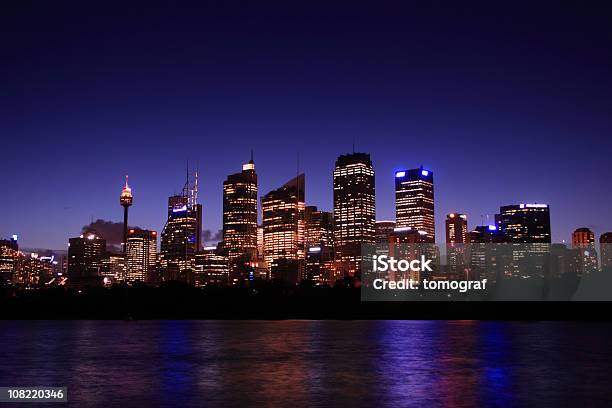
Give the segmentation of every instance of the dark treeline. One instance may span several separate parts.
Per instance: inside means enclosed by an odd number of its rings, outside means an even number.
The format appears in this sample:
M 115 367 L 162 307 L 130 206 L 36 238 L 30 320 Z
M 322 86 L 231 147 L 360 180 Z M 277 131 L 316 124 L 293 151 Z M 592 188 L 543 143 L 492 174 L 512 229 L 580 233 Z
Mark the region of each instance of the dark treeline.
M 348 282 L 331 287 L 314 287 L 309 285 L 289 286 L 281 282 L 260 281 L 248 287 L 218 287 L 196 288 L 177 282 L 168 282 L 158 287 L 146 286 L 114 286 L 110 288 L 84 288 L 79 291 L 73 288 L 59 287 L 37 290 L 26 290 L 9 287 L 0 288 L 0 318 L 5 319 L 350 319 L 479 319 L 564 320 L 609 319 L 603 312 L 609 305 L 605 302 L 537 302 L 421 301 L 399 302 L 362 302 L 360 290 Z

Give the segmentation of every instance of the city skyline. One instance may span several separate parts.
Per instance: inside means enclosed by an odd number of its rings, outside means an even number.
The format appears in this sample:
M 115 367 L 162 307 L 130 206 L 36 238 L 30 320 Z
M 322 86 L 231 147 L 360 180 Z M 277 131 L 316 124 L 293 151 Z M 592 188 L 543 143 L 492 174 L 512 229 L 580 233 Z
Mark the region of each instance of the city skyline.
M 499 208 L 505 205 L 518 205 L 518 200 L 512 203 L 500 204 L 495 210 L 495 208 L 488 214 L 484 214 L 476 220 L 474 216 L 470 217 L 471 209 L 455 210 L 442 214 L 437 210 L 435 211 L 436 229 L 436 242 L 443 243 L 445 234 L 445 221 L 448 214 L 455 212 L 461 212 L 467 215 L 468 227 L 471 232 L 476 226 L 482 225 L 495 224 L 495 215 L 499 212 Z M 525 200 L 521 202 L 531 202 L 535 203 L 546 204 L 551 207 L 551 225 L 553 242 L 567 242 L 571 243 L 573 231 L 578 228 L 589 228 L 594 231 L 596 237 L 612 228 L 604 227 L 600 229 L 595 228 L 591 225 L 579 225 L 577 224 L 568 231 L 567 237 L 563 237 L 559 240 L 555 240 L 554 209 L 556 205 L 533 200 Z M 391 217 L 378 217 L 378 209 L 380 204 L 378 194 L 376 194 L 376 222 L 380 221 L 391 220 L 395 222 L 395 212 L 396 198 L 395 183 L 397 182 L 398 174 L 405 170 L 395 170 L 391 175 L 387 175 L 394 187 L 393 196 L 390 201 L 393 208 Z M 158 221 L 157 224 L 149 225 L 141 225 L 136 221 L 132 221 L 133 217 L 138 219 L 137 215 L 138 204 L 136 204 L 136 208 L 132 210 L 129 223 L 130 228 L 148 229 L 162 231 L 165 221 Z M 2 236 L 7 239 L 14 235 L 19 237 L 20 246 L 23 248 L 57 250 L 61 251 L 67 249 L 60 247 L 59 248 L 48 246 L 33 246 L 27 245 L 27 238 L 21 234 L 8 232 Z M 219 236 L 222 231 L 222 227 L 223 209 L 219 214 L 219 229 L 211 228 L 203 223 L 203 231 L 210 231 L 215 235 Z M 333 205 L 327 207 L 318 202 L 313 202 L 307 199 L 306 205 L 311 206 L 315 206 L 324 211 L 328 211 L 333 213 Z M 114 222 L 122 225 L 123 210 L 117 210 L 120 211 L 115 219 L 104 219 L 93 216 L 92 220 L 101 220 Z M 266 194 L 260 189 L 258 193 L 257 209 L 258 217 L 258 226 L 262 223 L 261 215 L 260 200 Z M 74 232 L 66 233 L 65 243 L 70 238 L 77 236 L 81 233 L 82 229 L 86 227 L 88 223 L 82 223 L 78 230 Z M 437 208 L 446 208 L 449 206 L 439 202 L 438 193 L 438 181 L 434 188 L 436 195 L 435 203 Z M 217 239 L 213 238 L 207 241 L 202 240 L 202 244 L 214 245 L 222 240 L 222 236 Z M 205 202 L 206 198 L 200 197 L 198 202 L 203 208 L 202 212 L 206 215 L 207 211 Z M 221 181 L 221 188 L 219 194 L 223 196 L 223 181 Z M 379 175 L 375 171 L 375 177 L 378 181 Z M 132 181 L 129 189 L 133 189 L 134 185 Z M 137 203 L 140 201 L 135 192 Z M 375 169 L 377 164 L 372 160 Z M 407 166 L 401 167 L 400 165 L 400 169 L 408 168 Z M 243 165 L 250 163 L 245 160 Z M 293 177 L 288 173 L 287 178 Z M 169 200 L 167 195 L 164 200 Z M 114 199 L 116 205 L 116 193 Z M 226 177 L 231 176 L 230 172 Z M 283 176 L 276 176 L 282 179 Z M 308 197 L 308 187 L 306 190 Z M 123 174 L 124 181 L 126 176 Z M 209 215 L 208 219 L 213 218 Z M 183 169 L 183 178 L 185 169 Z M 167 211 L 167 205 L 164 210 Z M 571 222 L 567 225 L 572 225 Z M 419 169 L 423 168 L 422 165 Z M 163 218 L 163 215 L 159 218 Z M 179 189 L 173 190 L 178 191 Z
M 130 225 L 162 231 L 167 196 L 180 192 L 186 160 L 200 170 L 204 228 L 216 232 L 222 228 L 222 181 L 246 161 L 252 148 L 258 168 L 259 192 L 270 191 L 293 176 L 299 154 L 301 171 L 309 178 L 308 203 L 332 211 L 332 173 L 336 156 L 356 150 L 370 153 L 376 172 L 377 220 L 395 219 L 393 172 L 424 166 L 436 174 L 436 237 L 444 236 L 444 215 L 451 212 L 467 214 L 471 226 L 480 224 L 481 215 L 489 215 L 490 222 L 500 206 L 519 202 L 540 202 L 550 204 L 553 241 L 569 241 L 574 228 L 589 227 L 598 235 L 612 228 L 610 177 L 612 170 L 612 119 L 607 105 L 612 88 L 607 51 L 612 35 L 611 13 L 579 6 L 551 9 L 544 6 L 465 13 L 461 4 L 438 8 L 405 4 L 391 7 L 327 6 L 323 12 L 293 6 L 229 9 L 222 5 L 205 5 L 188 13 L 127 5 L 120 15 L 105 12 L 93 13 L 62 5 L 16 6 L 0 16 L 6 60 L 3 66 L 0 121 L 4 167 L 11 176 L 3 179 L 3 190 L 14 199 L 0 200 L 0 237 L 18 234 L 23 247 L 64 249 L 67 237 L 76 236 L 91 218 L 121 222 L 116 202 L 117 188 L 127 173 L 136 198 L 130 210 Z

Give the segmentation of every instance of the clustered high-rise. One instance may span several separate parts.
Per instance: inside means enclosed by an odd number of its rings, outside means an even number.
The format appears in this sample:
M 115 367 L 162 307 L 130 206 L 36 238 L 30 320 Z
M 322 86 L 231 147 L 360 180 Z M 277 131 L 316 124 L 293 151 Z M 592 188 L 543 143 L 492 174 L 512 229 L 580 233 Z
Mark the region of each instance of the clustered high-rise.
M 233 276 L 239 279 L 247 271 L 245 267 L 257 259 L 257 202 L 258 198 L 257 175 L 255 171 L 255 166 L 252 156 L 250 161 L 242 166 L 242 171 L 228 176 L 223 185 L 223 236 L 222 249 L 228 258 L 231 272 Z
M 363 259 L 361 245 L 375 243 L 375 181 L 373 165 L 369 154 L 363 153 L 354 153 L 352 154 L 342 155 L 337 159 L 333 175 L 334 232 L 335 257 L 339 269 L 344 275 L 355 276 L 360 270 Z
M 119 201 L 123 209 L 123 233 L 120 252 L 95 230 L 84 229 L 80 236 L 69 239 L 68 255 L 62 258 L 45 257 L 34 254 L 28 257 L 18 248 L 16 235 L 10 240 L 0 240 L 0 281 L 27 285 L 53 282 L 75 286 L 110 284 L 116 281 L 156 283 L 177 280 L 198 286 L 244 284 L 255 279 L 278 279 L 295 284 L 306 279 L 317 285 L 332 284 L 342 278 L 359 278 L 364 258 L 363 245 L 431 244 L 435 242 L 435 209 L 433 172 L 423 167 L 396 171 L 394 175 L 396 220 L 376 221 L 375 175 L 372 161 L 368 153 L 350 153 L 337 157 L 333 173 L 333 213 L 306 204 L 305 174 L 300 174 L 258 199 L 258 179 L 252 155 L 239 172 L 228 175 L 223 184 L 223 238 L 217 246 L 202 248 L 202 207 L 198 200 L 198 174 L 187 171 L 187 178 L 181 193 L 168 197 L 166 223 L 161 232 L 159 252 L 156 231 L 128 227 L 128 209 L 133 205 L 133 193 L 126 177 Z M 577 277 L 601 269 L 612 270 L 612 232 L 601 234 L 599 255 L 594 232 L 587 228 L 578 228 L 572 234 L 572 248 L 551 244 L 550 208 L 547 204 L 526 203 L 501 206 L 493 224 L 476 226 L 469 231 L 467 215 L 457 212 L 448 213 L 445 222 L 447 275 L 435 277 L 439 279 L 478 278 L 487 268 L 508 276 L 524 276 L 525 261 L 534 257 L 552 257 L 549 263 L 561 271 L 572 271 Z M 544 267 L 536 265 L 529 273 L 539 277 L 548 273 Z M 510 267 L 500 268 L 505 258 L 513 261 Z M 511 245 L 495 247 L 500 243 Z

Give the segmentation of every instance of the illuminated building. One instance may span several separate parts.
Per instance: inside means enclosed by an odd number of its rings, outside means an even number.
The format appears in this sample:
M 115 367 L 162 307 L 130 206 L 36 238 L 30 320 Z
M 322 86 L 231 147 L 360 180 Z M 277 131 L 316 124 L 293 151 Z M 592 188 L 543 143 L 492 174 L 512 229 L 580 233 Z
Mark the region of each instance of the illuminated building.
M 508 238 L 510 242 L 517 243 L 551 243 L 551 238 L 550 217 L 549 206 L 545 204 L 519 204 L 500 207 L 500 212 L 496 217 L 497 222 L 502 231 Z
M 305 191 L 305 174 L 300 174 L 279 188 L 268 193 L 261 199 L 261 203 L 264 234 L 264 257 L 271 270 L 272 277 L 296 283 L 302 275 L 305 257 Z
M 316 206 L 307 206 L 305 209 L 305 238 L 307 247 L 318 246 L 333 246 L 333 237 L 334 229 L 333 214 L 330 212 L 322 211 L 318 210 Z
M 103 260 L 106 249 L 106 241 L 102 238 L 94 231 L 90 231 L 78 237 L 69 239 L 68 258 L 68 270 L 67 268 L 68 282 L 71 285 L 97 285 L 101 283 L 101 279 L 103 268 Z
M 127 260 L 126 265 L 127 267 L 126 280 L 130 282 L 137 281 L 145 282 L 150 280 L 155 268 L 157 253 L 157 231 L 131 229 L 128 234 L 127 243 Z
M 602 270 L 608 270 L 612 271 L 612 232 L 606 232 L 600 236 L 600 244 L 601 260 L 601 264 Z
M 160 267 L 162 278 L 167 281 L 176 280 L 193 283 L 193 279 L 195 255 L 201 248 L 202 214 L 202 206 L 197 203 L 198 181 L 196 172 L 193 180 L 188 176 L 182 194 L 169 197 L 168 204 L 167 222 L 161 233 L 160 260 Z
M 196 254 L 195 259 L 195 286 L 202 287 L 211 285 L 222 286 L 228 285 L 229 281 L 229 261 L 227 256 L 218 254 L 215 247 L 205 247 L 202 251 Z
M 420 167 L 416 169 L 396 171 L 395 176 L 396 210 L 396 224 L 397 228 L 410 227 L 417 230 L 426 231 L 429 237 L 435 240 L 434 197 L 434 189 L 433 172 Z
M 13 282 L 14 274 L 16 270 L 16 266 L 18 250 L 17 236 L 13 235 L 12 239 L 4 239 L 0 240 L 0 285 L 5 282 L 8 283 Z
M 505 273 L 506 275 L 528 277 L 542 277 L 544 272 L 544 262 L 546 257 L 550 252 L 551 234 L 549 205 L 534 203 L 504 206 L 500 207 L 500 213 L 495 216 L 497 226 L 505 235 L 510 243 L 523 245 L 514 245 L 512 251 L 512 261 Z
M 257 228 L 257 253 L 258 259 L 263 259 L 264 257 L 264 230 L 263 226 L 259 225 Z
M 595 246 L 595 234 L 588 228 L 579 228 L 572 232 L 572 247 L 578 251 L 577 258 L 577 275 L 581 276 L 598 270 L 598 255 Z
M 460 273 L 464 268 L 466 261 L 465 256 L 467 248 L 465 244 L 469 243 L 467 217 L 465 214 L 451 213 L 447 215 L 445 224 L 446 238 L 446 246 L 447 262 L 449 278 L 454 279 L 460 278 L 462 274 Z
M 257 259 L 257 177 L 252 157 L 249 163 L 242 165 L 242 172 L 229 175 L 223 184 L 223 248 L 228 257 L 232 272 L 239 276 L 245 269 L 240 267 L 249 262 Z
M 446 244 L 464 244 L 468 242 L 468 231 L 467 216 L 464 214 L 455 213 L 451 213 L 447 215 L 446 222 Z
M 389 237 L 389 256 L 398 259 L 418 259 L 422 255 L 429 259 L 434 260 L 433 264 L 437 263 L 434 261 L 439 258 L 437 248 L 435 248 L 433 238 L 425 230 L 419 230 L 409 227 L 396 227 Z M 428 279 L 432 278 L 431 273 L 410 270 L 400 277 L 398 273 L 390 273 L 390 280 L 403 279 L 410 279 L 414 281 L 419 281 L 425 278 Z
M 468 234 L 469 242 L 473 244 L 496 243 L 508 243 L 509 241 L 507 236 L 495 225 L 486 225 L 484 226 L 478 226 L 472 231 Z
M 458 264 L 456 279 L 476 280 L 486 278 L 493 282 L 500 280 L 506 273 L 508 263 L 512 256 L 513 249 L 506 245 L 496 245 L 499 244 L 508 243 L 509 239 L 497 225 L 485 225 L 478 226 L 468 234 L 469 244 L 466 262 L 467 261 L 469 268 L 464 265 Z
M 382 221 L 376 221 L 375 225 L 375 229 L 376 243 L 379 244 L 388 245 L 390 241 L 390 237 L 393 233 L 393 232 L 396 227 L 396 221 Z
M 312 281 L 317 285 L 329 283 L 335 280 L 330 269 L 333 259 L 333 215 L 331 212 L 319 211 L 316 206 L 309 206 L 305 208 L 306 244 L 306 269 L 304 278 Z
M 103 264 L 102 275 L 110 280 L 110 282 L 117 281 L 126 281 L 126 254 L 122 253 L 115 253 L 107 252 L 103 259 Z
M 594 246 L 595 242 L 595 234 L 588 228 L 579 228 L 572 232 L 572 245 L 575 247 L 581 246 L 582 247 Z
M 322 285 L 327 284 L 332 285 L 339 277 L 335 276 L 334 272 L 333 253 L 333 248 L 329 246 L 311 246 L 307 249 L 306 262 L 306 267 L 305 278 L 311 281 L 316 285 Z
M 42 287 L 53 279 L 53 268 L 54 256 L 41 256 L 37 253 L 30 253 L 29 256 L 22 252 L 18 252 L 17 263 L 18 264 L 16 276 L 14 278 L 14 283 L 20 286 L 32 288 L 37 287 Z
M 133 197 L 131 189 L 128 185 L 128 177 L 126 174 L 125 185 L 120 195 L 120 203 L 124 210 L 123 232 L 122 249 L 125 254 L 126 248 L 127 237 L 128 225 L 128 208 L 132 205 L 133 201 Z
M 369 154 L 363 153 L 340 155 L 336 161 L 333 175 L 334 227 L 334 250 L 338 271 L 348 276 L 353 276 L 360 271 L 362 260 L 361 244 L 375 244 L 375 180 L 373 166 Z

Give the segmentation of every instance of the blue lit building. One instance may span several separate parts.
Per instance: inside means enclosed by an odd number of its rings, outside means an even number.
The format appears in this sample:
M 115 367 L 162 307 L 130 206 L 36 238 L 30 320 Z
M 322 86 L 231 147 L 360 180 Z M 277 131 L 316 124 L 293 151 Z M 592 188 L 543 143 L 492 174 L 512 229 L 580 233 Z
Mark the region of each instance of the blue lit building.
M 409 170 L 400 170 L 395 173 L 396 215 L 396 228 L 403 228 L 408 227 L 420 231 L 425 231 L 430 239 L 435 240 L 434 195 L 434 187 L 433 172 L 422 167 Z

